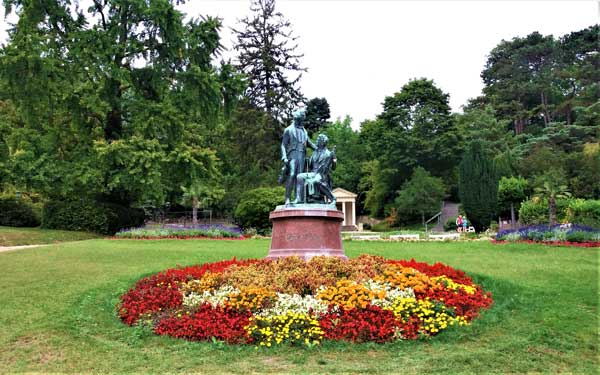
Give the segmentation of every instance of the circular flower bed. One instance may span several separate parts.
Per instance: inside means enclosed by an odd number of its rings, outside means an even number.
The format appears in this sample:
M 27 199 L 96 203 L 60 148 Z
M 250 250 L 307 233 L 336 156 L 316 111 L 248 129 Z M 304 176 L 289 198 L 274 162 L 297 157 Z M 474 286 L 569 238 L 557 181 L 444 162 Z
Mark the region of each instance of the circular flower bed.
M 466 325 L 492 304 L 491 294 L 472 282 L 471 278 L 461 271 L 440 263 L 432 265 L 411 260 L 387 260 L 382 257 L 363 255 L 347 261 L 332 257 L 315 257 L 307 262 L 295 257 L 288 257 L 275 260 L 231 260 L 168 270 L 139 280 L 134 287 L 122 296 L 118 309 L 120 317 L 124 323 L 150 325 L 155 333 L 191 340 L 215 340 L 269 347 L 283 343 L 313 346 L 325 340 L 342 340 L 354 342 L 387 342 L 402 339 L 413 339 L 433 336 L 452 326 Z

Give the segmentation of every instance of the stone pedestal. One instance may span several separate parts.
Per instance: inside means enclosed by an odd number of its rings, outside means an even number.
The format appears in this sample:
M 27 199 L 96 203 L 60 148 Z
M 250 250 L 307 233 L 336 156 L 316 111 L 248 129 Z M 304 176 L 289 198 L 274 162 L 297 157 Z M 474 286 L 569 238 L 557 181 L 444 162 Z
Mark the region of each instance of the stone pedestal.
M 269 215 L 273 225 L 271 246 L 267 259 L 271 259 L 289 256 L 298 256 L 306 260 L 316 256 L 334 256 L 347 259 L 342 246 L 341 235 L 341 225 L 344 218 L 343 214 L 334 207 L 327 205 L 320 205 L 304 204 L 290 207 L 280 206 Z

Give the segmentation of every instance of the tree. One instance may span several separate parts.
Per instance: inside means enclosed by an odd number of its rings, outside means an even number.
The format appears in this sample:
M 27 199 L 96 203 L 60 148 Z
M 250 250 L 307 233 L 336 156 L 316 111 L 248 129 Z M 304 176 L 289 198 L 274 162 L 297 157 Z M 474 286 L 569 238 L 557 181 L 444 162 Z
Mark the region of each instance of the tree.
M 263 109 L 275 119 L 282 120 L 289 117 L 293 108 L 303 101 L 303 96 L 298 86 L 302 73 L 307 70 L 300 65 L 300 58 L 304 55 L 295 53 L 297 45 L 293 44 L 298 38 L 292 35 L 290 22 L 279 12 L 275 12 L 275 0 L 252 0 L 250 9 L 253 15 L 240 20 L 242 29 L 233 29 L 238 41 L 233 48 L 239 53 L 237 66 L 248 77 L 248 87 L 245 94 L 254 106 Z
M 311 135 L 315 134 L 323 127 L 327 124 L 327 120 L 331 117 L 329 104 L 325 98 L 314 98 L 309 100 L 306 107 L 306 116 L 304 126 Z
M 183 192 L 183 204 L 191 204 L 192 208 L 192 221 L 193 225 L 198 225 L 197 214 L 198 208 L 203 208 L 222 199 L 225 193 L 224 189 L 210 183 L 204 183 L 200 181 L 194 181 L 194 183 L 188 187 L 182 186 L 181 188 Z
M 423 78 L 411 81 L 402 87 L 401 91 L 384 99 L 384 111 L 373 121 L 365 121 L 361 126 L 360 140 L 366 145 L 366 150 L 369 159 L 377 160 L 384 173 L 374 173 L 371 178 L 385 178 L 380 181 L 371 181 L 371 186 L 381 186 L 376 195 L 367 193 L 368 206 L 377 207 L 379 213 L 382 207 L 393 202 L 395 198 L 395 192 L 401 188 L 403 182 L 409 178 L 415 166 L 421 166 L 435 176 L 443 178 L 446 186 L 452 189 L 456 184 L 454 177 L 457 156 L 461 154 L 460 135 L 450 114 L 448 95 L 442 92 L 432 81 Z M 372 199 L 384 199 L 376 204 Z
M 162 203 L 167 195 L 188 184 L 191 175 L 208 178 L 217 173 L 217 160 L 208 137 L 237 96 L 234 89 L 239 86 L 239 76 L 225 64 L 216 69 L 211 60 L 219 51 L 220 20 L 208 17 L 183 23 L 183 15 L 174 8 L 175 1 L 94 1 L 86 11 L 78 7 L 78 2 L 64 1 L 44 2 L 44 6 L 31 6 L 30 2 L 4 0 L 7 10 L 16 12 L 20 19 L 0 53 L 0 100 L 11 102 L 16 114 L 10 121 L 10 133 L 6 137 L 10 152 L 8 159 L 16 184 L 25 189 L 33 189 L 52 197 L 83 196 L 125 204 Z
M 516 134 L 523 133 L 525 125 L 541 114 L 544 124 L 548 124 L 552 119 L 551 109 L 555 98 L 559 94 L 552 84 L 552 75 L 551 70 L 556 59 L 557 44 L 552 36 L 544 36 L 536 31 L 524 38 L 514 38 L 510 41 L 503 41 L 491 51 L 481 76 L 484 82 L 484 94 L 489 98 L 492 105 L 506 118 L 514 121 Z
M 494 155 L 508 151 L 515 142 L 514 138 L 509 130 L 509 125 L 507 121 L 498 120 L 495 110 L 489 105 L 472 108 L 466 108 L 462 114 L 453 114 L 456 123 L 457 130 L 461 135 L 465 146 L 476 139 L 485 143 L 484 148 L 488 150 Z
M 526 179 L 519 177 L 502 177 L 499 182 L 498 193 L 498 203 L 499 207 L 504 208 L 510 207 L 511 219 L 512 226 L 516 222 L 515 213 L 515 205 L 518 211 L 518 205 L 527 198 L 528 183 Z
M 325 128 L 323 132 L 328 136 L 330 148 L 335 147 L 337 160 L 337 164 L 336 168 L 332 173 L 333 187 L 340 187 L 353 192 L 359 192 L 359 184 L 361 177 L 361 165 L 366 159 L 364 145 L 360 143 L 359 132 L 352 129 L 351 125 L 352 119 L 348 116 L 343 120 L 337 120 Z
M 598 36 L 600 32 L 600 25 L 596 24 L 582 30 L 568 34 L 560 38 L 557 62 L 555 67 L 554 78 L 556 85 L 562 93 L 562 100 L 557 106 L 557 112 L 562 114 L 567 124 L 571 124 L 579 116 L 573 111 L 578 107 L 584 107 L 596 104 L 600 87 L 600 71 L 598 67 L 600 60 L 598 53 Z
M 459 194 L 462 205 L 468 218 L 473 224 L 477 232 L 487 229 L 496 212 L 497 205 L 498 183 L 498 177 L 494 163 L 484 150 L 481 142 L 472 142 L 466 151 L 462 160 L 459 166 Z
M 534 190 L 537 196 L 541 198 L 545 198 L 548 200 L 549 214 L 549 221 L 550 225 L 556 225 L 556 200 L 570 198 L 571 194 L 567 189 L 564 173 L 559 170 L 550 170 L 536 177 Z
M 420 215 L 423 225 L 425 224 L 425 215 L 429 215 L 438 212 L 441 206 L 441 203 L 445 195 L 445 188 L 441 178 L 434 177 L 422 167 L 416 167 L 410 180 L 404 183 L 395 200 L 395 206 L 400 220 L 404 219 L 406 224 L 406 219 L 416 214 Z

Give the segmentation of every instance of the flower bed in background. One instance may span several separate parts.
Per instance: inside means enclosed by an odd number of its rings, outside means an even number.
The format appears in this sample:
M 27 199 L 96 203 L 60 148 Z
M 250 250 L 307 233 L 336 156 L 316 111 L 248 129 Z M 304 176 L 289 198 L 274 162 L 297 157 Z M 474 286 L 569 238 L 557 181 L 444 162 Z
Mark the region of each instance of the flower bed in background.
M 288 257 L 275 260 L 232 260 L 168 270 L 142 279 L 122 297 L 118 309 L 121 320 L 126 324 L 149 326 L 157 334 L 192 340 L 219 340 L 234 344 L 240 343 L 269 347 L 281 344 L 314 346 L 325 340 L 341 340 L 355 342 L 387 342 L 396 340 L 424 338 L 434 336 L 450 327 L 468 324 L 493 303 L 490 293 L 485 291 L 461 271 L 440 263 L 431 265 L 414 261 L 388 260 L 381 257 L 363 255 L 347 261 L 332 257 L 315 257 L 306 262 L 296 257 Z
M 239 228 L 220 225 L 209 225 L 187 226 L 172 225 L 161 228 L 138 228 L 123 230 L 115 234 L 114 238 L 119 239 L 188 239 L 203 238 L 226 239 L 244 239 Z
M 498 232 L 494 242 L 517 242 L 540 243 L 551 245 L 566 246 L 593 247 L 600 246 L 600 229 L 595 229 L 590 227 L 579 225 L 556 225 L 552 226 L 546 225 L 534 225 L 512 230 L 505 230 Z

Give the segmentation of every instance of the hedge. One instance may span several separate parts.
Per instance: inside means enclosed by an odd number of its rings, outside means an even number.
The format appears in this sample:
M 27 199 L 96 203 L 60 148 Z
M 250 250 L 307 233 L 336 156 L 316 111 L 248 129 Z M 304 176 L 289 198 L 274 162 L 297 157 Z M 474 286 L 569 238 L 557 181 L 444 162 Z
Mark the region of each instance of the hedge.
M 42 227 L 50 229 L 58 229 L 78 231 L 87 231 L 110 235 L 115 234 L 120 229 L 138 227 L 144 224 L 144 211 L 140 209 L 125 207 L 117 204 L 100 202 L 96 202 L 92 200 L 80 199 L 82 200 L 50 201 L 45 204 L 42 215 Z
M 566 219 L 568 222 L 585 225 L 591 227 L 600 228 L 600 200 L 593 200 L 575 199 L 570 201 L 566 211 Z
M 40 225 L 40 217 L 39 208 L 26 199 L 22 198 L 17 198 L 13 195 L 0 195 L 0 225 L 16 227 L 35 227 Z
M 574 199 L 570 200 L 564 199 L 560 199 L 556 201 L 556 208 L 557 222 L 561 223 L 566 222 L 600 228 L 600 200 L 594 200 Z M 547 224 L 549 221 L 549 210 L 548 201 L 544 199 L 536 199 L 523 202 L 519 211 L 519 221 L 521 225 L 528 225 Z

